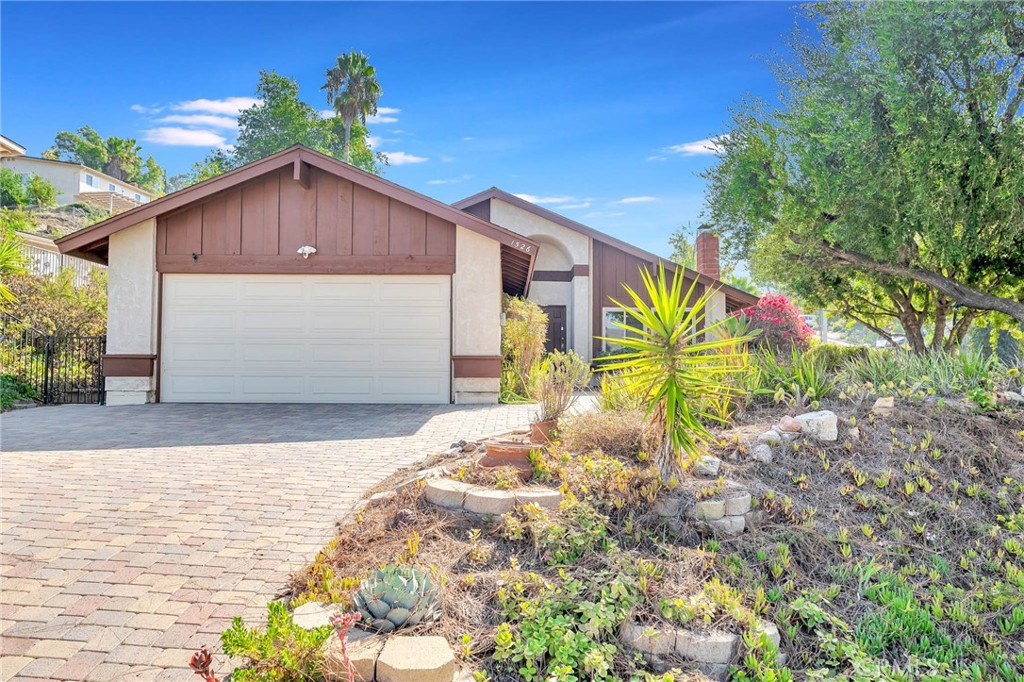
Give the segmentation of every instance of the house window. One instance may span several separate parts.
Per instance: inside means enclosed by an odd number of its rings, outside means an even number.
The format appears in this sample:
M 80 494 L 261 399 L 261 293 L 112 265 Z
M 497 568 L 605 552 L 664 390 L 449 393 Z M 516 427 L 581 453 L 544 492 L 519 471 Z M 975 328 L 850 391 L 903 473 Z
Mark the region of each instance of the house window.
M 108 183 L 108 191 L 113 192 L 117 190 L 116 186 L 112 183 Z
M 141 201 L 141 196 L 139 193 L 135 193 L 134 195 L 134 199 L 137 201 Z
M 618 324 L 626 324 L 630 326 L 635 326 L 636 322 L 633 318 L 627 315 L 624 309 L 616 307 L 606 307 L 602 309 L 603 316 L 603 330 L 602 351 L 614 350 L 619 347 L 612 341 L 606 339 L 624 338 L 629 337 L 634 338 L 638 336 L 635 332 L 631 332 L 621 328 Z
M 85 177 L 85 181 L 86 185 L 91 187 L 95 186 L 95 182 L 94 177 L 86 173 Z

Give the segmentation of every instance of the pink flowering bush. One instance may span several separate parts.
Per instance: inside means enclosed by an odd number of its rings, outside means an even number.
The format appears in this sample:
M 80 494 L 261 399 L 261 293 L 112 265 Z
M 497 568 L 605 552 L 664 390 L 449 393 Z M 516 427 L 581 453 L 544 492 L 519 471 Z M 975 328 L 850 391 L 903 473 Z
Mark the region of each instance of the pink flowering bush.
M 789 355 L 794 347 L 799 350 L 806 350 L 813 335 L 813 331 L 800 316 L 802 311 L 784 295 L 770 293 L 763 296 L 756 305 L 742 310 L 739 314 L 746 318 L 752 330 L 761 330 L 750 344 L 755 348 L 769 349 L 778 354 Z

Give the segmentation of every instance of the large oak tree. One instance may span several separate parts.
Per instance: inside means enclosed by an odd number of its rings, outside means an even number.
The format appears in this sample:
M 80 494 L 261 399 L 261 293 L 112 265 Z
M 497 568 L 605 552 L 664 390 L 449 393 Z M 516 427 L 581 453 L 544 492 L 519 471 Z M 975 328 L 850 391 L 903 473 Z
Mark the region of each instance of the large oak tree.
M 709 212 L 733 256 L 750 259 L 757 276 L 814 293 L 840 308 L 858 304 L 874 316 L 891 314 L 906 326 L 937 326 L 934 346 L 956 343 L 976 316 L 988 311 L 1024 320 L 1024 5 L 1020 2 L 941 2 L 816 3 L 803 9 L 810 25 L 795 33 L 790 54 L 775 66 L 782 99 L 776 107 L 749 101 L 736 108 L 718 164 L 709 171 Z M 923 338 L 914 347 L 923 351 Z

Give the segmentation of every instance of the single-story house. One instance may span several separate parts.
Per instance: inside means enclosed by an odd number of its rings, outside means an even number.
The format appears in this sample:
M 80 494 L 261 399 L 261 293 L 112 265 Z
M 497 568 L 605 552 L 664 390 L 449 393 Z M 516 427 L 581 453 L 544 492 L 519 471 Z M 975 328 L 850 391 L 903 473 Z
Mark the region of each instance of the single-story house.
M 107 356 L 105 366 L 108 405 L 162 402 L 496 403 L 500 376 L 502 294 L 529 295 L 537 262 L 547 248 L 527 234 L 417 193 L 307 148 L 295 145 L 279 153 L 130 210 L 57 241 L 62 253 L 109 265 Z M 594 238 L 591 251 L 598 252 L 606 242 Z
M 613 338 L 624 333 L 612 323 L 625 321 L 625 312 L 612 301 L 627 302 L 629 298 L 623 284 L 643 294 L 640 270 L 645 267 L 655 275 L 660 262 L 671 272 L 682 272 L 687 289 L 696 279 L 699 295 L 709 286 L 714 292 L 708 320 L 717 320 L 732 312 L 756 304 L 758 297 L 720 281 L 719 246 L 717 236 L 707 229 L 701 229 L 696 239 L 697 271 L 684 268 L 625 242 L 497 188 L 493 187 L 455 203 L 456 207 L 523 236 L 541 245 L 527 296 L 547 311 L 549 319 L 548 349 L 572 350 L 589 360 L 608 349 L 600 337 Z

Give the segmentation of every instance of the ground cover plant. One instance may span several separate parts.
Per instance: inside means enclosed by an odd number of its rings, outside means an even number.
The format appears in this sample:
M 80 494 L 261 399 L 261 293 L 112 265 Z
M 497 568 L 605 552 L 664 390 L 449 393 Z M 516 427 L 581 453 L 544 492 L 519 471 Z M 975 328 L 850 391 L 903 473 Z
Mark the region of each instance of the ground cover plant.
M 798 384 L 781 395 L 772 388 L 744 396 L 745 408 L 733 414 L 726 425 L 710 426 L 709 452 L 723 460 L 720 478 L 665 481 L 649 447 L 650 427 L 643 411 L 617 405 L 564 418 L 559 443 L 533 457 L 533 484 L 560 489 L 564 499 L 555 510 L 527 504 L 499 517 L 449 512 L 426 501 L 420 484 L 363 509 L 292 583 L 292 604 L 325 600 L 352 608 L 354 590 L 383 563 L 416 567 L 438 587 L 438 621 L 409 630 L 445 635 L 462 663 L 482 680 L 705 680 L 696 663 L 672 655 L 647 659 L 621 642 L 618 633 L 627 620 L 645 627 L 732 632 L 744 637 L 727 675 L 730 680 L 1010 681 L 1024 679 L 1024 657 L 1019 646 L 1024 618 L 1024 415 L 999 397 L 1022 386 L 1018 370 L 967 356 L 918 358 L 896 351 L 844 351 L 820 347 L 801 356 L 751 353 L 751 374 L 776 376 L 777 385 Z M 740 536 L 719 537 L 684 513 L 676 524 L 653 513 L 660 498 L 683 495 L 690 505 L 728 485 L 742 485 L 754 494 L 756 523 Z M 777 446 L 770 464 L 749 459 L 755 436 L 786 414 L 798 414 L 813 407 L 834 410 L 840 417 L 840 438 L 832 444 L 800 439 Z M 456 465 L 454 478 L 502 490 L 523 486 L 514 473 Z M 863 375 L 863 363 L 900 366 L 899 381 Z M 783 642 L 777 652 L 759 628 L 768 622 L 778 624 Z M 894 396 L 897 407 L 885 416 L 871 411 L 876 397 Z M 814 404 L 793 399 L 818 385 Z M 976 388 L 992 398 L 980 401 L 968 395 Z

